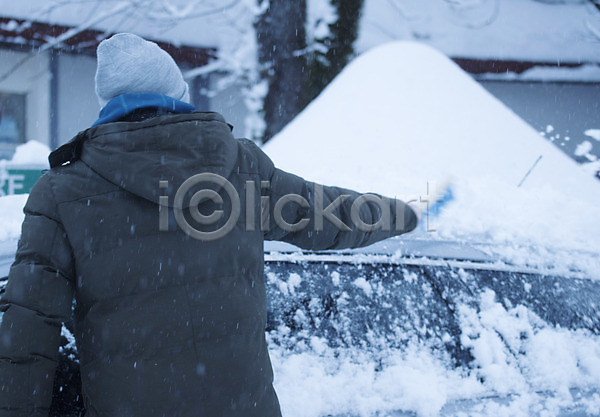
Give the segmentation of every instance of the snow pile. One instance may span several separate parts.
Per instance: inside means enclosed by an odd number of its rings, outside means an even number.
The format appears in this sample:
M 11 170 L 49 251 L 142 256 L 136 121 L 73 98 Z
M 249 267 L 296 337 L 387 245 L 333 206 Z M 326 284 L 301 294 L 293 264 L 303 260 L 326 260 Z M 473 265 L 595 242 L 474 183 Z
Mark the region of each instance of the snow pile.
M 37 141 L 32 140 L 24 144 L 17 146 L 15 153 L 10 161 L 7 162 L 7 165 L 36 165 L 49 167 L 48 156 L 51 152 L 48 146 Z
M 590 400 L 581 400 L 577 395 L 599 389 L 597 367 L 589 369 L 589 365 L 597 366 L 598 355 L 591 360 L 586 355 L 597 350 L 600 340 L 564 331 L 549 330 L 540 333 L 532 343 L 542 348 L 531 360 L 533 368 L 523 375 L 518 363 L 492 363 L 475 370 L 452 369 L 445 360 L 424 346 L 414 345 L 402 350 L 396 349 L 382 353 L 381 357 L 374 357 L 349 350 L 326 348 L 319 352 L 308 349 L 304 352 L 294 353 L 281 349 L 274 349 L 270 351 L 276 377 L 275 383 L 283 413 L 287 417 L 317 417 L 331 415 L 371 416 L 398 410 L 411 411 L 421 416 L 457 415 L 449 411 L 455 407 L 472 412 L 464 415 L 527 417 L 538 411 L 544 411 L 550 415 L 558 415 L 560 410 L 583 405 L 586 415 L 596 415 L 600 409 L 600 396 L 592 394 Z M 559 383 L 564 391 L 544 391 L 552 381 L 547 383 L 540 382 L 548 375 L 554 377 L 555 365 L 576 383 L 569 391 L 567 383 Z M 501 351 L 480 352 L 483 361 L 489 360 L 486 355 L 505 354 Z M 479 374 L 494 377 L 489 384 L 478 380 Z M 553 355 L 562 354 L 559 360 L 568 359 L 568 363 L 562 366 Z M 590 362 L 578 368 L 573 362 L 581 359 Z M 537 383 L 529 384 L 524 378 L 533 376 Z M 552 349 L 552 343 L 560 343 L 558 348 Z M 504 394 L 494 390 L 499 385 Z M 510 377 L 517 377 L 515 384 Z M 473 409 L 469 410 L 470 401 Z
M 326 347 L 320 351 L 310 350 L 293 354 L 285 350 L 270 350 L 276 378 L 275 383 L 284 417 L 317 417 L 331 415 L 351 415 L 370 416 L 397 410 L 410 410 L 426 416 L 437 415 L 448 399 L 448 389 L 461 381 L 459 376 L 446 371 L 443 360 L 431 355 L 430 351 L 414 346 L 408 351 L 395 350 L 387 353 L 381 358 L 374 358 L 367 354 L 361 354 L 359 350 L 351 351 Z M 379 360 L 384 362 L 385 368 L 380 370 Z M 470 386 L 477 388 L 475 381 L 471 379 Z
M 372 416 L 400 410 L 408 415 L 413 412 L 420 416 L 455 415 L 515 416 L 554 415 L 565 409 L 587 410 L 593 416 L 600 408 L 600 342 L 597 313 L 579 305 L 577 296 L 597 288 L 585 280 L 485 271 L 472 269 L 380 264 L 346 261 L 310 264 L 299 260 L 285 265 L 270 263 L 265 266 L 269 316 L 267 337 L 275 373 L 275 383 L 284 416 Z
M 445 353 L 424 342 L 412 341 L 404 348 L 379 349 L 372 347 L 331 347 L 326 340 L 314 336 L 303 343 L 297 343 L 293 349 L 277 344 L 276 340 L 290 335 L 286 328 L 271 332 L 269 343 L 275 374 L 275 383 L 284 415 L 288 417 L 317 417 L 327 415 L 373 416 L 395 411 L 413 412 L 420 416 L 455 415 L 458 410 L 466 415 L 505 416 L 555 415 L 562 410 L 577 408 L 593 416 L 600 408 L 600 397 L 596 394 L 600 388 L 600 337 L 581 330 L 573 331 L 551 327 L 524 306 L 505 309 L 496 299 L 492 290 L 482 293 L 477 307 L 462 305 L 459 310 L 460 326 L 464 346 L 469 348 L 474 360 L 468 367 L 455 368 Z
M 511 263 L 526 264 L 562 272 L 575 269 L 600 279 L 600 223 L 596 221 L 600 214 L 600 184 L 473 80 L 444 55 L 424 45 L 410 42 L 395 42 L 375 49 L 358 58 L 304 111 L 264 147 L 277 166 L 314 181 L 407 199 L 427 195 L 428 184 L 454 178 L 455 201 L 443 211 L 429 238 L 454 240 L 491 245 L 495 253 Z
M 494 292 L 489 290 L 482 293 L 478 311 L 464 305 L 460 306 L 459 313 L 461 319 L 462 341 L 463 345 L 472 348 L 474 369 L 478 379 L 495 392 L 503 395 L 523 393 L 528 391 L 539 392 L 551 391 L 567 400 L 571 400 L 570 389 L 575 387 L 600 389 L 600 338 L 585 331 L 578 330 L 574 331 L 551 327 L 525 307 L 519 306 L 506 310 L 497 300 Z
M 11 160 L 0 160 L 0 185 L 4 183 L 5 174 L 7 169 L 33 166 L 42 168 L 49 167 L 48 158 L 50 150 L 47 146 L 39 142 L 32 140 L 17 147 L 16 151 Z M 0 227 L 0 242 L 3 241 L 16 239 L 20 236 L 21 228 L 21 224 L 24 218 L 22 211 L 28 196 L 27 194 L 0 196 L 0 218 L 2 221 L 2 227 Z

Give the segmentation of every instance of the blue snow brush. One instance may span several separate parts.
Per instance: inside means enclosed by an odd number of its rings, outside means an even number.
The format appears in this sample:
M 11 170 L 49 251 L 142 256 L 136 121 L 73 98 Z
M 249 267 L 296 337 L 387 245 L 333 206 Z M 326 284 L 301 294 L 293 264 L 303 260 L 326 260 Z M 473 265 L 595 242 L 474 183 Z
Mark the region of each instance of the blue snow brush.
M 430 218 L 437 218 L 440 213 L 440 209 L 445 206 L 450 202 L 454 200 L 453 187 L 452 189 L 451 183 L 447 183 L 442 190 L 442 192 L 436 196 L 436 198 L 433 203 L 428 205 L 428 209 L 427 214 Z
M 425 212 L 421 222 L 421 228 L 423 232 L 434 231 L 436 229 L 430 229 L 430 221 L 439 217 L 442 208 L 447 206 L 450 202 L 454 200 L 454 195 L 452 181 L 448 179 L 443 186 L 437 188 L 431 198 L 427 200 L 421 200 L 427 202 L 427 209 Z

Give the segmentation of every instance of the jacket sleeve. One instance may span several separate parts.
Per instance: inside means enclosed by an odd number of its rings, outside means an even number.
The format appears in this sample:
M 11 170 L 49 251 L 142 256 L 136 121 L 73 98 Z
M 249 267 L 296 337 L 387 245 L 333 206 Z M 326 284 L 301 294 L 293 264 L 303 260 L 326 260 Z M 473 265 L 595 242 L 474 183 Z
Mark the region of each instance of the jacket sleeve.
M 317 250 L 352 248 L 367 246 L 387 238 L 409 232 L 416 228 L 418 221 L 416 213 L 404 202 L 372 193 L 362 194 L 352 190 L 313 183 L 295 175 L 276 168 L 266 154 L 257 148 L 261 177 L 265 179 L 265 194 L 262 208 L 263 216 L 263 228 L 265 240 L 278 240 L 288 242 L 304 249 Z
M 71 248 L 58 216 L 48 173 L 38 181 L 32 190 L 24 209 L 25 215 L 15 260 L 10 270 L 5 294 L 0 301 L 0 416 L 47 416 L 52 398 L 53 385 L 58 356 L 62 323 L 70 318 L 73 293 L 73 265 Z

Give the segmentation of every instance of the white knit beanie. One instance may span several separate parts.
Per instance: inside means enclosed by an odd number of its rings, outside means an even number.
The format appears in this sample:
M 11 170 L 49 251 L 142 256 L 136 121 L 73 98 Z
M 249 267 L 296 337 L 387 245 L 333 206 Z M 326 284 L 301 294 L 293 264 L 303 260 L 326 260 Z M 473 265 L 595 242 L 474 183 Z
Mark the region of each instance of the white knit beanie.
M 189 103 L 189 88 L 179 68 L 171 56 L 154 42 L 147 41 L 138 36 L 128 33 L 119 33 L 100 43 L 97 49 L 97 69 L 95 79 L 95 88 L 101 107 L 105 106 L 107 102 L 118 95 L 130 93 L 153 93 L 162 94 Z

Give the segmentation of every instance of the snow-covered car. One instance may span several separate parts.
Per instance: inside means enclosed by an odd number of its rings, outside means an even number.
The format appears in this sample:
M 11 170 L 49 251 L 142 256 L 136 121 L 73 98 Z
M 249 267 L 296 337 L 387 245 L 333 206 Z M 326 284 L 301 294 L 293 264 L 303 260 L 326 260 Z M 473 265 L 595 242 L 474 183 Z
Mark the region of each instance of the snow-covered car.
M 511 415 L 536 415 L 535 410 L 549 411 L 551 415 L 594 415 L 600 390 L 593 381 L 597 376 L 600 323 L 600 281 L 573 276 L 548 275 L 534 269 L 499 263 L 483 251 L 468 245 L 440 241 L 434 242 L 415 239 L 393 239 L 363 249 L 346 251 L 300 252 L 289 245 L 272 242 L 266 244 L 265 278 L 268 292 L 268 338 L 276 376 L 276 384 L 282 403 L 290 409 L 301 406 L 307 415 L 454 415 L 458 413 L 490 415 L 499 409 Z M 77 353 L 69 323 L 65 323 L 51 416 L 80 416 L 82 411 Z M 14 242 L 0 245 L 0 275 L 5 275 L 14 255 Z M 1 278 L 0 289 L 7 279 Z
M 269 294 L 269 342 L 282 403 L 310 409 L 306 415 L 461 415 L 537 415 L 547 411 L 551 415 L 595 415 L 599 390 L 597 382 L 600 317 L 597 300 L 600 295 L 600 281 L 580 277 L 553 275 L 500 262 L 475 248 L 451 242 L 425 242 L 418 240 L 391 241 L 362 250 L 318 254 L 290 252 L 277 248 L 267 254 L 265 271 Z

